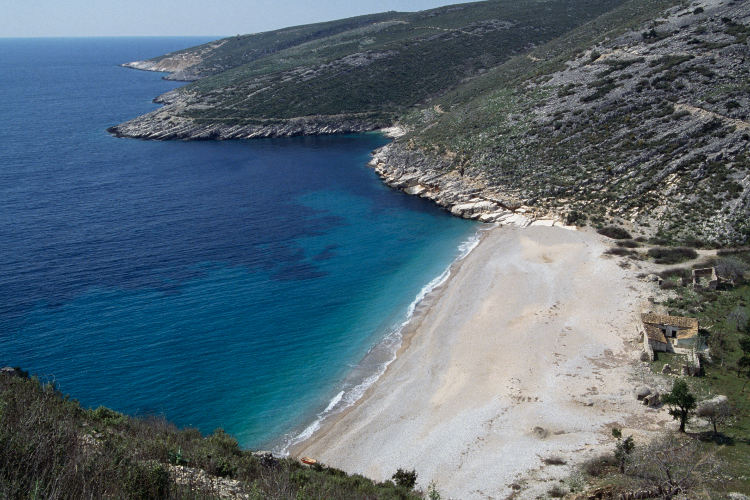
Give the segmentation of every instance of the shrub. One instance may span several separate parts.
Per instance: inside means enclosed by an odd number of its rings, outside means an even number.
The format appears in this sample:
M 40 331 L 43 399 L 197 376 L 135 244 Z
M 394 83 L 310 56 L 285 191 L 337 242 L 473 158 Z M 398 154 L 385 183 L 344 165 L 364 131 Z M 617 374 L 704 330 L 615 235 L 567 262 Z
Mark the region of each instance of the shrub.
M 616 242 L 617 247 L 630 248 L 636 248 L 640 246 L 640 244 L 636 241 L 629 239 L 625 240 L 621 240 Z
M 605 251 L 605 254 L 611 255 L 622 256 L 633 256 L 638 254 L 634 251 L 626 248 L 615 247 L 617 248 L 611 248 Z
M 632 237 L 629 232 L 622 228 L 617 227 L 613 226 L 606 226 L 597 230 L 598 233 L 607 237 L 618 240 L 631 239 Z
M 123 487 L 128 498 L 147 500 L 157 498 L 163 498 L 167 497 L 169 491 L 170 481 L 169 473 L 163 465 L 157 462 L 150 461 L 142 464 L 131 464 L 127 469 Z
M 393 474 L 392 478 L 396 485 L 410 490 L 414 488 L 416 484 L 417 478 L 417 474 L 415 470 L 408 471 L 400 468 Z
M 749 267 L 745 262 L 735 257 L 720 257 L 716 262 L 715 267 L 717 275 L 723 278 L 730 279 L 737 283 L 743 280 L 743 278 Z
M 698 256 L 697 252 L 693 249 L 684 247 L 676 247 L 672 248 L 668 247 L 660 247 L 658 248 L 653 248 L 648 250 L 648 256 L 653 259 L 658 264 L 674 264 L 697 258 Z
M 564 497 L 567 493 L 565 489 L 558 485 L 553 486 L 549 491 L 548 489 L 548 495 L 553 498 L 560 498 Z
M 618 466 L 617 460 L 613 455 L 605 454 L 606 455 L 601 455 L 588 460 L 583 464 L 583 471 L 588 475 L 592 477 L 600 477 L 604 475 L 609 471 Z

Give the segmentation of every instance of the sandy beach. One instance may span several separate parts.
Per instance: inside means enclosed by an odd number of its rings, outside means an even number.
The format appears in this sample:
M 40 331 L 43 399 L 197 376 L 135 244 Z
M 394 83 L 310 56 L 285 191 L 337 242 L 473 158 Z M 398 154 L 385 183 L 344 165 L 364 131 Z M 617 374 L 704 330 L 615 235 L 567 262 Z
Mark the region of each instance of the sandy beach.
M 592 232 L 572 231 L 553 227 L 497 228 L 488 231 L 474 251 L 454 268 L 451 278 L 422 302 L 407 330 L 396 360 L 356 405 L 326 422 L 312 437 L 292 450 L 292 455 L 314 457 L 326 464 L 381 480 L 388 479 L 397 468 L 416 469 L 422 489 L 433 480 L 444 498 L 504 498 L 514 493 L 516 498 L 536 498 L 569 473 L 571 465 L 612 446 L 611 426 L 649 431 L 659 429 L 664 416 L 637 403 L 632 393 L 640 348 L 636 331 L 646 286 L 604 252 L 608 247 L 604 238 Z M 561 457 L 568 465 L 544 465 L 544 458 Z

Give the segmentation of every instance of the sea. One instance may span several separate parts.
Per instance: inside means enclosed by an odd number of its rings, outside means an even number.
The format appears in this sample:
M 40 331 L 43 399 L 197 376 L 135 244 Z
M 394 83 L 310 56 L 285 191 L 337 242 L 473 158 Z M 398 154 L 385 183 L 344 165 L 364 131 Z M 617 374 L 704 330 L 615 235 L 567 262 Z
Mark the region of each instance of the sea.
M 422 297 L 447 278 L 451 264 L 469 251 L 477 241 L 477 224 L 450 216 L 429 202 L 385 187 L 367 163 L 373 150 L 389 142 L 381 133 L 221 142 L 156 142 L 111 137 L 106 128 L 157 108 L 151 99 L 184 83 L 163 80 L 163 74 L 126 69 L 118 65 L 206 42 L 209 38 L 160 38 L 0 39 L 0 365 L 20 366 L 91 409 L 103 405 L 131 415 L 164 417 L 181 427 L 195 427 L 208 434 L 219 427 L 235 436 L 244 448 L 283 451 L 315 430 L 321 420 L 354 403 L 385 369 L 400 344 L 400 330 Z

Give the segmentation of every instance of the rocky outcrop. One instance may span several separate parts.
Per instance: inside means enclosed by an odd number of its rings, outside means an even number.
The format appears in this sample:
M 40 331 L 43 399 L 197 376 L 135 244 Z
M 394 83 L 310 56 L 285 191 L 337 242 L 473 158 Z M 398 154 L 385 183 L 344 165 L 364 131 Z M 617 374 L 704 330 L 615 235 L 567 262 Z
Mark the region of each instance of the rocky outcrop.
M 228 125 L 224 123 L 213 123 L 198 122 L 189 118 L 171 116 L 160 119 L 159 115 L 152 116 L 149 114 L 107 129 L 112 134 L 118 137 L 125 137 L 158 140 L 218 140 L 300 136 L 305 135 L 322 135 L 366 132 L 381 128 L 383 123 L 376 120 L 362 120 L 343 117 L 306 117 L 265 123 Z
M 156 140 L 219 140 L 340 134 L 345 133 L 360 133 L 380 129 L 392 124 L 388 121 L 368 114 L 352 115 L 323 115 L 291 118 L 287 119 L 272 118 L 238 119 L 223 118 L 214 120 L 206 118 L 197 119 L 190 116 L 195 110 L 208 107 L 200 98 L 182 89 L 177 89 L 161 95 L 154 99 L 155 103 L 165 104 L 161 108 L 118 125 L 108 128 L 108 132 L 118 137 L 123 137 Z
M 122 64 L 121 66 L 137 70 L 170 73 L 163 78 L 167 80 L 184 81 L 193 81 L 205 76 L 199 67 L 206 55 L 225 44 L 228 40 L 224 39 L 188 50 L 168 54 L 164 56 L 142 61 L 135 61 Z
M 402 143 L 394 142 L 375 151 L 370 165 L 387 185 L 411 195 L 419 196 L 431 200 L 454 215 L 487 223 L 498 223 L 523 227 L 531 225 L 553 225 L 571 228 L 552 218 L 541 219 L 535 211 L 510 195 L 489 187 L 478 177 L 464 176 L 460 169 L 455 169 L 452 159 L 429 156 L 418 150 L 412 150 Z

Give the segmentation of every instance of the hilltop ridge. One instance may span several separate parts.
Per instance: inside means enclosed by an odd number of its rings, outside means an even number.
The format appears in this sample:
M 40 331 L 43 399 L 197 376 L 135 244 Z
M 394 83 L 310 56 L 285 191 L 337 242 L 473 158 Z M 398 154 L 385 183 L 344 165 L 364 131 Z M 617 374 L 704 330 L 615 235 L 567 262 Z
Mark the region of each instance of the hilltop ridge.
M 152 139 L 227 139 L 366 131 L 389 125 L 413 106 L 426 102 L 475 77 L 513 56 L 557 37 L 619 4 L 623 0 L 578 0 L 574 2 L 548 0 L 541 2 L 479 2 L 455 5 L 413 13 L 388 13 L 222 40 L 144 62 L 129 63 L 131 67 L 175 70 L 173 77 L 202 79 L 156 98 L 163 108 L 110 129 L 115 135 Z

